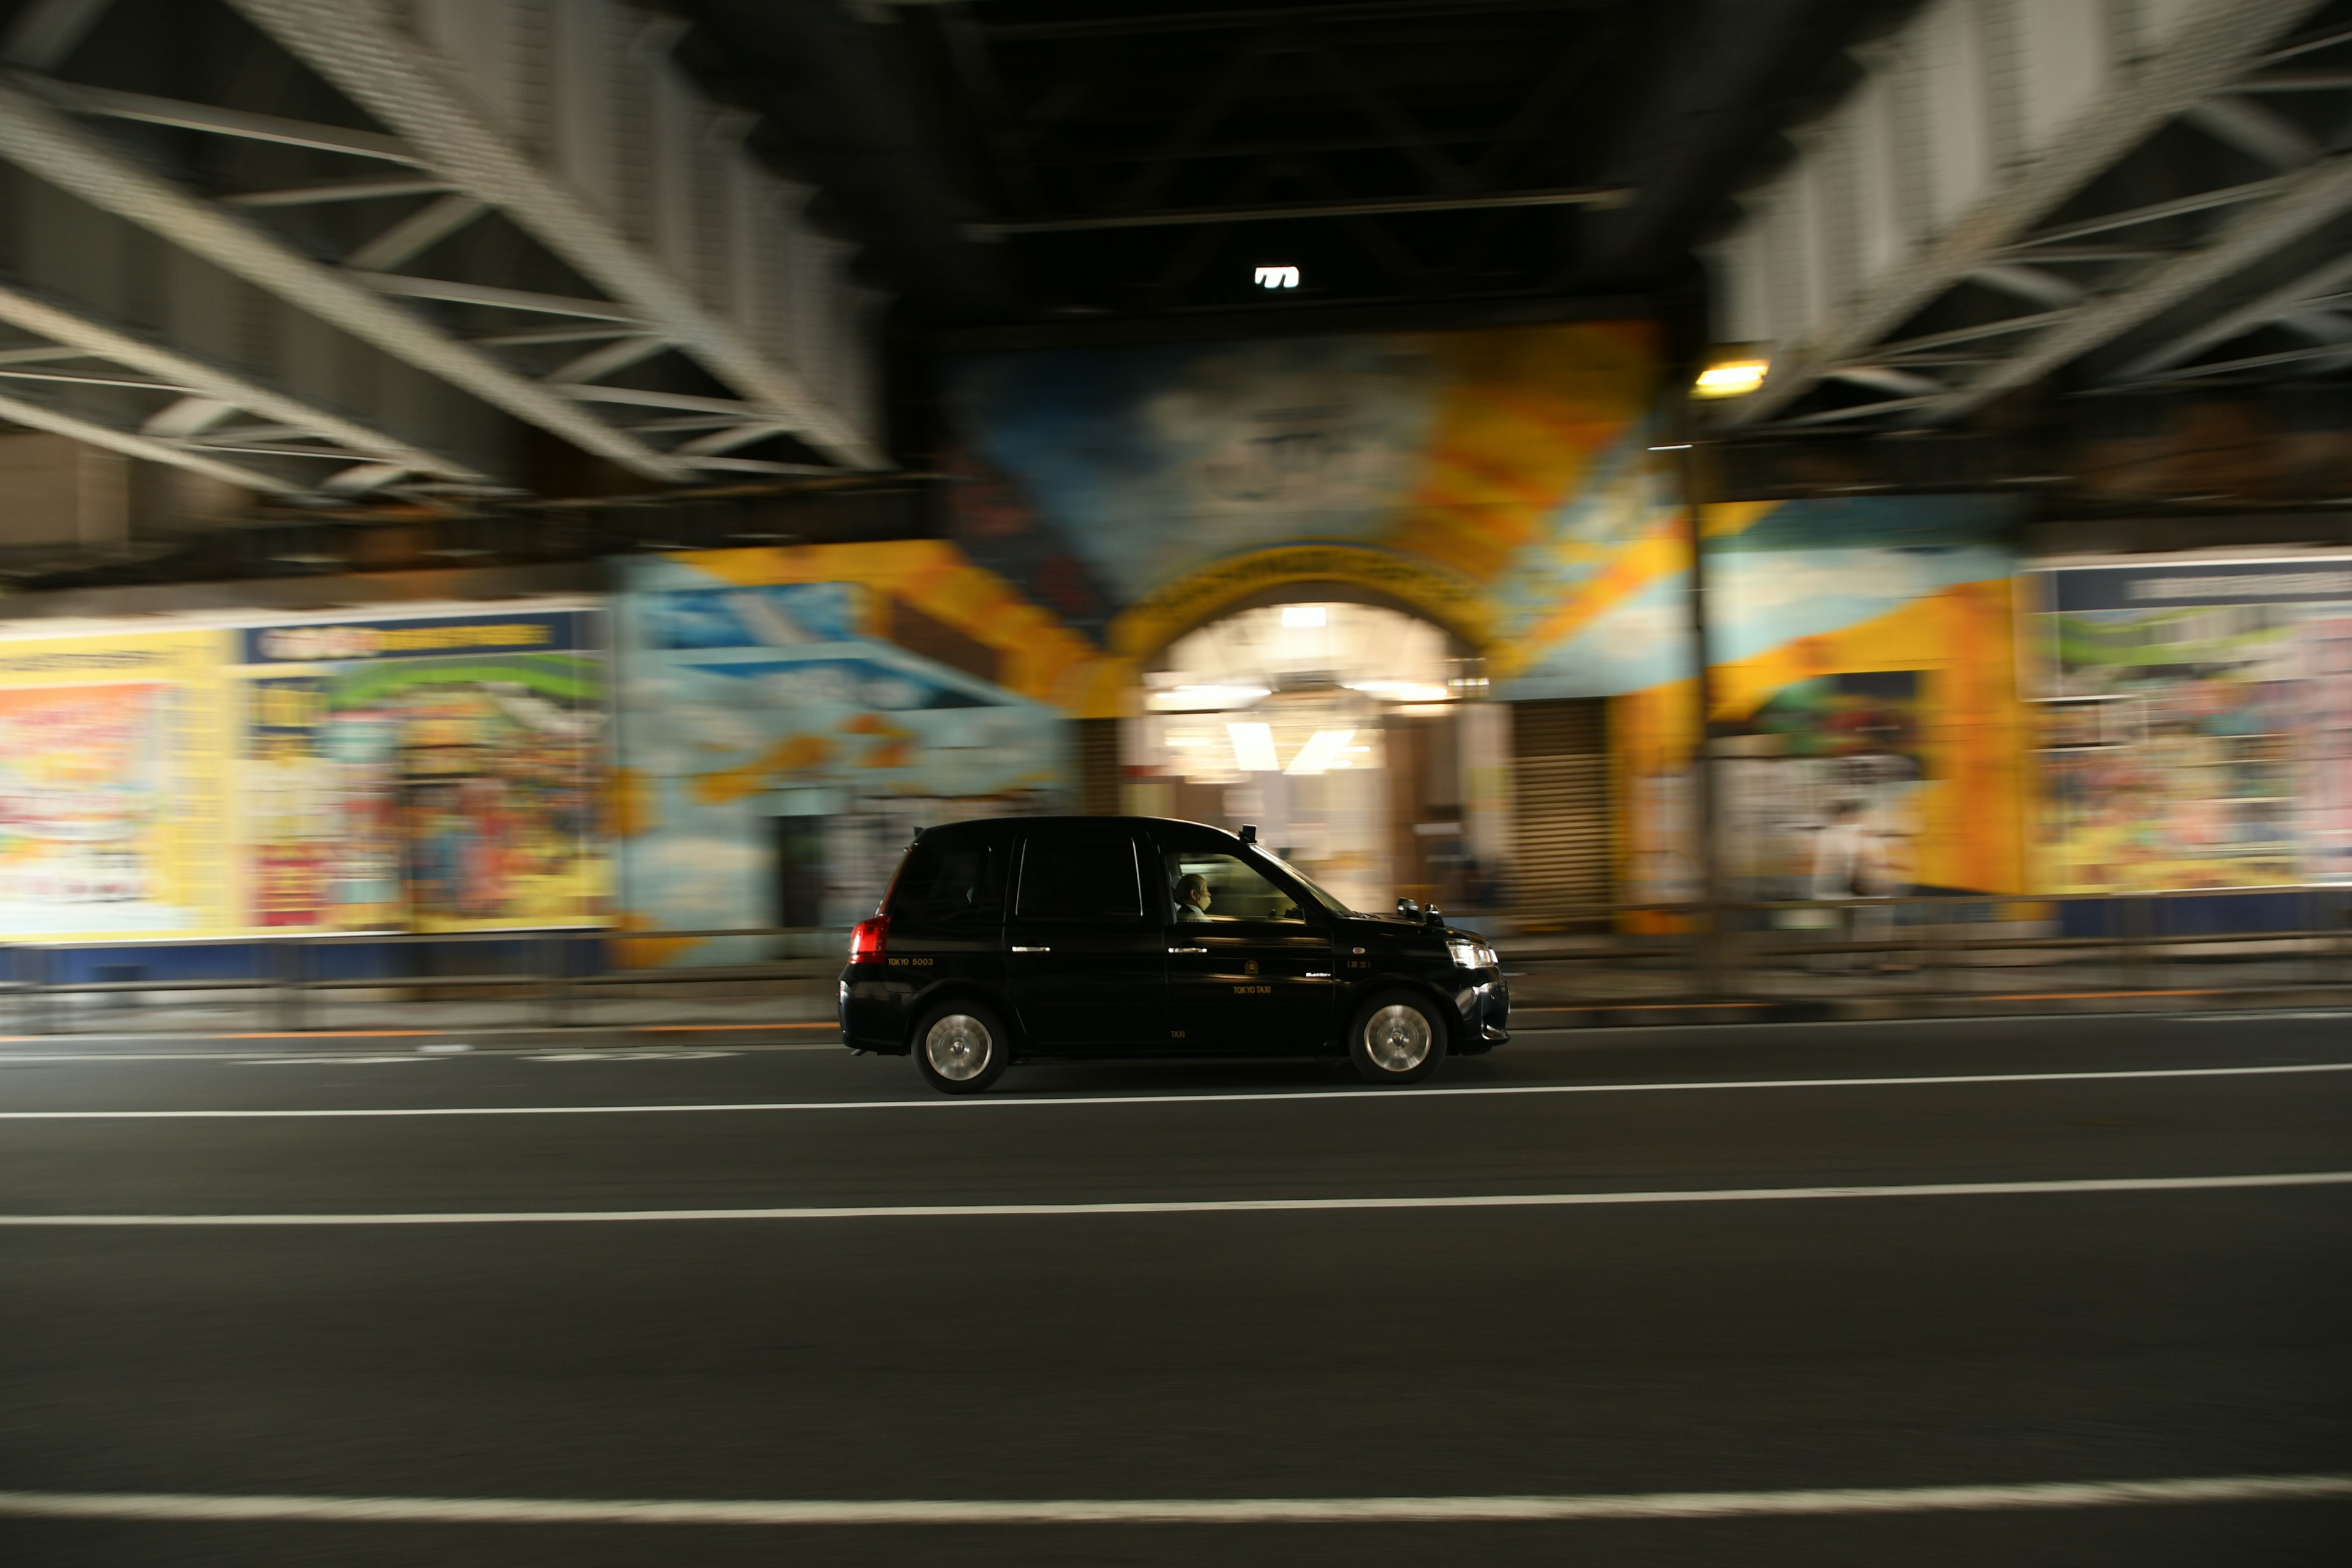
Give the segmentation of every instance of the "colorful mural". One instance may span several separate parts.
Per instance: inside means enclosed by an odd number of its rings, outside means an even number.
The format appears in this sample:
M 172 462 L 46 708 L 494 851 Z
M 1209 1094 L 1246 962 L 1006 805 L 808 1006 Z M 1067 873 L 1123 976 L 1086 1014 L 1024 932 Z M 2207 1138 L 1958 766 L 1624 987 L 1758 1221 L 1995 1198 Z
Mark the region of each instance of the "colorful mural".
M 1003 569 L 1040 602 L 1076 583 L 1112 656 L 1137 659 L 1230 607 L 1293 584 L 1338 583 L 1423 615 L 1484 656 L 1492 698 L 1610 700 L 1621 892 L 1664 903 L 1696 896 L 1689 772 L 1696 738 L 1687 535 L 1674 456 L 1654 451 L 1659 368 L 1654 330 L 1643 323 L 1586 323 L 1450 333 L 975 356 L 951 363 L 948 384 L 963 436 L 957 532 L 974 553 L 1022 544 Z M 1858 810 L 1893 879 L 1906 887 L 2012 890 L 2025 887 L 2023 769 L 2013 672 L 2007 500 L 1946 495 L 1711 507 L 1707 536 L 1717 742 L 1734 890 L 1759 900 L 1806 895 L 1823 825 Z
M 914 542 L 751 550 L 632 561 L 618 605 L 619 647 L 627 675 L 615 825 L 622 857 L 623 928 L 644 933 L 845 924 L 871 912 L 907 840 L 920 826 L 960 817 L 1060 808 L 1069 798 L 1067 711 L 1087 703 L 1098 657 L 1089 644 L 947 544 Z M 626 955 L 644 963 L 723 960 L 743 944 L 650 935 L 626 945 Z
M 1319 582 L 1356 588 L 1444 625 L 1534 696 L 1622 689 L 1657 673 L 1650 668 L 1603 670 L 1553 651 L 1589 628 L 1594 614 L 1671 568 L 1672 515 L 1659 505 L 1646 417 L 1660 378 L 1655 331 L 1649 323 L 1608 321 L 1466 331 L 972 355 L 950 360 L 946 378 L 961 444 L 950 463 L 971 480 L 953 492 L 956 539 L 966 552 L 1124 660 L 1145 657 L 1231 605 L 1274 588 Z
M 2015 689 L 2010 552 L 2002 541 L 2016 514 L 2013 504 L 1993 498 L 1937 495 L 1710 507 L 1706 519 L 1718 810 L 1725 873 L 1734 896 L 1762 900 L 1813 897 L 1823 830 L 1844 810 L 1872 843 L 1886 889 L 2018 891 L 2026 889 L 2022 735 Z M 1612 702 L 1612 749 L 1618 773 L 1621 875 L 1629 902 L 1681 902 L 1697 896 L 1689 771 L 1697 732 L 1694 682 L 1684 677 L 1621 696 Z M 1679 569 L 1658 586 L 1677 599 L 1687 586 Z

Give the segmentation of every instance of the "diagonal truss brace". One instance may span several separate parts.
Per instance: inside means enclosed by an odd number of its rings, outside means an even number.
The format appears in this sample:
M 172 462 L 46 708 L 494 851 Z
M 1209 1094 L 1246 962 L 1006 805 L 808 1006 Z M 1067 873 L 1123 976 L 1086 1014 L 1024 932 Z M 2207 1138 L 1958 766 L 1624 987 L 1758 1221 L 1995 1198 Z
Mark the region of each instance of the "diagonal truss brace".
M 98 360 L 151 378 L 150 385 L 182 393 L 180 401 L 145 422 L 138 435 L 145 445 L 135 455 L 225 478 L 221 463 L 204 443 L 207 432 L 240 410 L 281 426 L 288 438 L 320 443 L 315 447 L 281 447 L 282 455 L 309 457 L 470 484 L 489 485 L 489 477 L 445 455 L 432 452 L 186 354 L 97 321 L 18 287 L 0 286 L 0 321 L 63 347 L 78 361 Z M 288 494 L 310 488 L 256 470 L 240 469 L 240 485 Z
M 2020 354 L 2002 362 L 1966 387 L 1934 402 L 1930 420 L 1956 418 L 2105 342 L 2328 222 L 2352 205 L 2352 156 L 2345 154 L 2306 170 L 2263 204 L 2243 210 L 2208 244 L 2136 279 L 2129 289 L 2074 310 Z
M 888 466 L 855 420 L 817 395 L 797 374 L 766 358 L 736 329 L 706 309 L 685 284 L 491 124 L 436 64 L 428 48 L 403 29 L 377 0 L 230 0 L 235 7 L 320 75 L 404 138 L 450 185 L 498 208 L 581 274 L 636 314 L 647 331 L 673 343 L 745 399 L 750 417 L 786 426 L 806 441 L 852 467 L 871 468 Z
M 356 279 L 310 258 L 225 206 L 204 199 L 161 177 L 64 115 L 16 79 L 0 79 L 0 155 L 82 199 L 144 228 L 368 342 L 508 412 L 648 478 L 678 484 L 693 479 L 696 471 L 606 424 L 563 395 L 520 374 Z
M 72 438 L 89 445 L 204 474 L 226 483 L 263 493 L 289 493 L 300 488 L 281 478 L 247 466 L 194 453 L 182 447 L 137 433 L 123 430 L 0 393 L 0 419 Z
M 2084 110 L 2042 155 L 2027 163 L 1904 264 L 1890 271 L 1851 308 L 1838 311 L 1835 329 L 1819 341 L 1799 345 L 1774 367 L 1763 388 L 1729 406 L 1721 418 L 1730 426 L 1763 424 L 1836 366 L 1867 359 L 1870 345 L 1929 301 L 2013 247 L 2029 227 L 2165 123 L 2204 101 L 2260 64 L 2274 38 L 2313 8 L 2314 0 L 2206 0 L 2197 16 L 2182 23 L 2173 41 Z M 1977 404 L 1974 388 L 1955 396 Z
M 2352 279 L 2352 256 L 2336 259 L 2137 359 L 2109 378 L 2117 382 L 2138 381 L 2163 374 L 2208 350 L 2278 321 L 2300 310 L 2325 309 L 2317 303 Z

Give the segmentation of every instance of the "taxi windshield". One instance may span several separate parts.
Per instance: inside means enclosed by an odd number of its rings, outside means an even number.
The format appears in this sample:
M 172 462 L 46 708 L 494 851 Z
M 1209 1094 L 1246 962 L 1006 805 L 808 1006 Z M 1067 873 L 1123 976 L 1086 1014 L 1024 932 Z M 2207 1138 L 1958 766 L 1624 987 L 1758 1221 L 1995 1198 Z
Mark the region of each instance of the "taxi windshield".
M 1301 887 L 1328 912 L 1348 917 L 1356 913 L 1335 896 L 1278 856 L 1260 846 L 1253 845 L 1253 848 L 1258 856 L 1276 868 Z

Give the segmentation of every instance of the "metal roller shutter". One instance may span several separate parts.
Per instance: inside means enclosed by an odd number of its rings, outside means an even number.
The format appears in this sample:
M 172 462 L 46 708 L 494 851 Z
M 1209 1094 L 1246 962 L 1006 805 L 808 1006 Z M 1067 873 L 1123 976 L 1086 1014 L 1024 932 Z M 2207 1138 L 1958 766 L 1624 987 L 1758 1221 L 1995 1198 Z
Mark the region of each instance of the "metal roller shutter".
M 1524 909 L 1604 903 L 1611 895 L 1611 832 L 1605 699 L 1572 699 L 1511 703 L 1516 824 L 1514 902 Z
M 1119 721 L 1115 719 L 1076 720 L 1078 749 L 1078 812 L 1083 815 L 1116 816 L 1123 812 Z

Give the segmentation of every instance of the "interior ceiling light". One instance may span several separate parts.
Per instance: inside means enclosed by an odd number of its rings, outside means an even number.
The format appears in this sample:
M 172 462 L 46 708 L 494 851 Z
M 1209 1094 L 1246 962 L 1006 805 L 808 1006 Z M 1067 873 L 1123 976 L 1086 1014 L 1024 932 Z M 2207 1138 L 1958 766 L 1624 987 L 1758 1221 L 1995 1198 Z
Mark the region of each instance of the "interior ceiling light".
M 1327 613 L 1324 606 L 1318 605 L 1284 605 L 1281 612 L 1281 624 L 1286 627 L 1324 627 L 1327 624 Z
M 1309 776 L 1320 774 L 1334 765 L 1343 750 L 1352 739 L 1355 731 L 1351 730 L 1318 730 L 1307 740 L 1286 772 L 1291 775 Z
M 1280 772 L 1269 725 L 1262 722 L 1232 722 L 1226 725 L 1234 748 L 1237 767 L 1244 772 Z
M 1391 701 L 1417 703 L 1444 702 L 1452 695 L 1445 687 L 1433 684 L 1397 680 L 1366 680 L 1345 683 L 1348 689 Z
M 1693 387 L 1693 395 L 1700 398 L 1726 398 L 1745 395 L 1758 390 L 1763 384 L 1769 367 L 1769 361 L 1754 358 L 1725 360 L 1712 363 L 1700 373 Z
M 1210 684 L 1188 684 L 1152 693 L 1149 702 L 1153 709 L 1163 711 L 1209 711 L 1245 706 L 1271 694 L 1269 689 L 1260 686 Z

